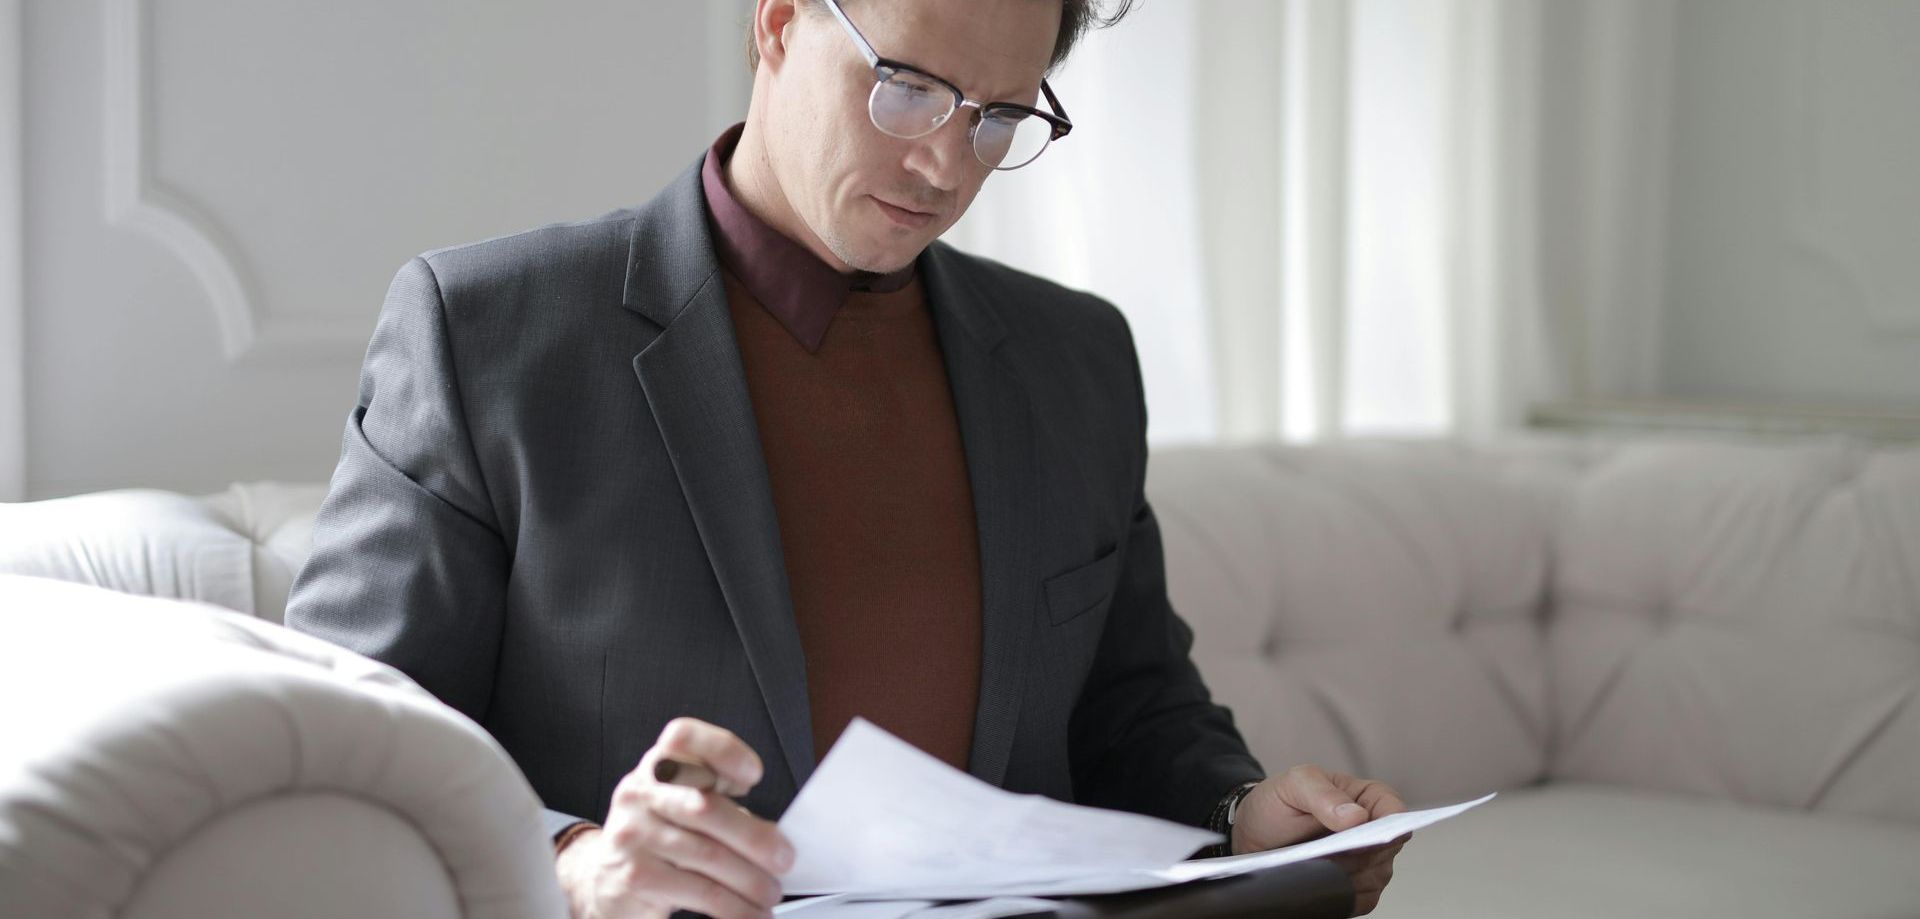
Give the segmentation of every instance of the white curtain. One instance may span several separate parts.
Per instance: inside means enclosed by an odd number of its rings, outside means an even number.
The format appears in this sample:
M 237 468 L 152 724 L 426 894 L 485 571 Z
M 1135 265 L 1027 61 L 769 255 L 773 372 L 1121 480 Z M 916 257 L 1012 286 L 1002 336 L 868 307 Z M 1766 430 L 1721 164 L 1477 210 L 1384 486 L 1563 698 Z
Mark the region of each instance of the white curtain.
M 1107 297 L 1127 312 L 1148 385 L 1148 410 L 1152 435 L 1161 440 L 1206 440 L 1216 432 L 1216 389 L 1207 379 L 1211 362 L 1197 151 L 1205 139 L 1190 128 L 1189 112 L 1201 91 L 1196 18 L 1181 0 L 1148 0 L 1116 28 L 1088 36 L 1067 67 L 1050 81 L 1076 129 L 1029 167 L 993 175 L 967 214 L 944 238 L 960 247 Z
M 1157 442 L 1389 435 L 1482 435 L 1519 425 L 1528 402 L 1560 396 L 1566 388 L 1550 316 L 1544 316 L 1535 240 L 1539 0 L 1146 0 L 1116 29 L 1092 34 L 1053 82 L 1077 129 L 1025 170 L 996 175 L 948 239 L 959 246 L 1106 296 L 1129 314 L 1149 388 L 1150 437 Z

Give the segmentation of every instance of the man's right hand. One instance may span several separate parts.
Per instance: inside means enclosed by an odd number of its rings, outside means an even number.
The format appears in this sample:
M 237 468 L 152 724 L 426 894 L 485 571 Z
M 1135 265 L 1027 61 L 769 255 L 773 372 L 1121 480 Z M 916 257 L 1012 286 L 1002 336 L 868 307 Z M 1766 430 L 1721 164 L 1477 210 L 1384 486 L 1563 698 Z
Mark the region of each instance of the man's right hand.
M 736 734 L 706 722 L 684 716 L 670 721 L 637 766 L 616 787 L 604 828 L 579 833 L 558 855 L 557 873 L 576 919 L 663 918 L 676 909 L 691 909 L 718 919 L 768 917 L 783 895 L 777 876 L 792 868 L 794 850 L 774 823 L 761 819 L 730 799 L 755 786 L 764 772 L 760 759 Z M 720 787 L 707 791 L 656 781 L 653 765 L 663 757 L 704 765 L 716 772 Z

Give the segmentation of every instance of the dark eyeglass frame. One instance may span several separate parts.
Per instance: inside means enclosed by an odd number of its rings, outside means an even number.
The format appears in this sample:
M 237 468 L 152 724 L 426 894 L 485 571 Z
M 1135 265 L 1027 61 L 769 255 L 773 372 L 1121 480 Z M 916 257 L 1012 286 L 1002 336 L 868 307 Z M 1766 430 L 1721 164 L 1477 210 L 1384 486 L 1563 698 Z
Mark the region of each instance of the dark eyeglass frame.
M 945 118 L 949 119 L 962 107 L 976 108 L 972 130 L 977 130 L 979 121 L 994 111 L 1015 111 L 1046 120 L 1050 127 L 1049 144 L 1066 136 L 1074 126 L 1046 80 L 1042 80 L 1041 89 L 1046 101 L 1054 111 L 1050 113 L 1028 105 L 1004 101 L 984 102 L 968 99 L 963 92 L 951 82 L 914 65 L 879 55 L 847 16 L 837 0 L 823 0 L 829 9 L 844 27 L 874 71 L 876 84 L 886 81 L 893 73 L 905 71 L 948 89 L 954 97 L 954 107 Z M 985 164 L 996 170 L 1012 170 L 1031 163 L 1045 150 L 1043 146 L 1041 151 L 1025 162 L 1013 167 L 1003 167 Z M 931 133 L 946 123 L 944 119 L 919 136 Z

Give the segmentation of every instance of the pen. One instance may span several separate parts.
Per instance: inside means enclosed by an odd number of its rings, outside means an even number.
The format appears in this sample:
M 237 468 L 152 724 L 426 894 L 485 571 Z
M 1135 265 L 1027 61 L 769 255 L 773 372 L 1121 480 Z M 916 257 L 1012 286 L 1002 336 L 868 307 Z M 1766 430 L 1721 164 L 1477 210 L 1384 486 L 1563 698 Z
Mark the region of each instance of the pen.
M 703 791 L 716 789 L 718 785 L 718 775 L 707 766 L 666 758 L 656 761 L 653 772 L 655 779 L 662 782 L 692 787 Z

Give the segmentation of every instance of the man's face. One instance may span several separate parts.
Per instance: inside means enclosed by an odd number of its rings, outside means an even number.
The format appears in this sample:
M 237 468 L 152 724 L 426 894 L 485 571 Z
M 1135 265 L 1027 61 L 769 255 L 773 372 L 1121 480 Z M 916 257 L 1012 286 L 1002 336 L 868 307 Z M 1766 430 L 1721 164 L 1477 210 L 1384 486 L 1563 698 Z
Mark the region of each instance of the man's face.
M 975 156 L 969 138 L 974 108 L 959 108 L 939 129 L 916 139 L 899 139 L 878 131 L 866 111 L 874 74 L 849 33 L 818 0 L 805 0 L 785 32 L 786 55 L 769 74 L 766 145 L 771 169 L 797 216 L 830 251 L 852 268 L 885 273 L 902 268 L 961 217 L 992 170 Z M 1059 26 L 1060 0 L 843 0 L 843 8 L 880 56 L 911 64 L 955 83 L 971 100 L 1036 103 Z

